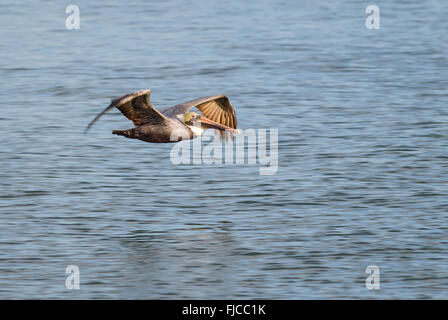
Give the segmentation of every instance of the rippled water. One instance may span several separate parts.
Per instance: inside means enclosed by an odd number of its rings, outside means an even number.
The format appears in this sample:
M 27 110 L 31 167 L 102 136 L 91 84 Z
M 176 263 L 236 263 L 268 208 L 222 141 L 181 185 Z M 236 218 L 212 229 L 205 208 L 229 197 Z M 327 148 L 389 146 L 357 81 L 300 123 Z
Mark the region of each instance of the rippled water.
M 0 298 L 274 298 L 448 298 L 447 149 L 448 92 L 447 55 L 448 5 L 446 1 L 333 1 L 329 2 L 303 1 L 175 1 L 92 2 L 83 0 L 57 3 L 46 1 L 24 2 L 3 0 L 0 5 L 0 107 Z M 200 96 L 227 93 L 236 109 L 240 128 L 279 128 L 279 167 L 276 175 L 262 176 L 254 165 L 176 166 L 170 162 L 171 145 L 150 144 L 111 135 L 111 129 L 130 129 L 131 125 L 117 110 L 103 117 L 88 135 L 82 134 L 86 125 L 114 96 L 151 87 L 153 103 L 158 109 Z M 375 31 L 365 28 L 365 7 L 372 3 L 381 7 L 381 28 Z M 81 30 L 65 29 L 66 5 L 78 4 L 81 16 Z M 67 290 L 65 267 L 74 264 L 80 268 L 81 290 Z M 367 265 L 380 267 L 380 290 L 366 290 Z

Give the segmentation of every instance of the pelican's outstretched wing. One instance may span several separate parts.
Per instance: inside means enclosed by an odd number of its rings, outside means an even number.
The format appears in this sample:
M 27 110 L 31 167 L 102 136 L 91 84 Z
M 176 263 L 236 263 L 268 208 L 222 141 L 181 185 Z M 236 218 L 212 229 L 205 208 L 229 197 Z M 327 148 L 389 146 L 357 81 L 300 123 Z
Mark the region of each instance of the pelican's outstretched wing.
M 112 100 L 109 106 L 96 116 L 86 128 L 85 132 L 87 132 L 94 123 L 105 113 L 114 107 L 115 107 L 121 111 L 123 115 L 133 122 L 135 126 L 138 126 L 149 123 L 156 125 L 169 120 L 167 118 L 153 107 L 150 102 L 150 90 L 142 90 L 137 92 L 131 93 Z
M 180 114 L 184 114 L 194 107 L 196 107 L 206 118 L 235 129 L 237 128 L 237 123 L 235 111 L 229 100 L 227 96 L 223 95 L 218 95 L 216 96 L 210 96 L 197 99 L 193 100 L 168 108 L 161 111 L 165 116 L 170 117 L 174 117 Z

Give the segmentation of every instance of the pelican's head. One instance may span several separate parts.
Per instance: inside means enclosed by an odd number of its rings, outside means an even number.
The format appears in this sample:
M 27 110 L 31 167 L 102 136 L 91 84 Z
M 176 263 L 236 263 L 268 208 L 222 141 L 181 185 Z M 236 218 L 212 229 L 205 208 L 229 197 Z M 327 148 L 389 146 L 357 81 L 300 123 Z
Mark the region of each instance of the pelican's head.
M 196 121 L 200 122 L 201 118 L 201 117 L 198 113 L 194 112 L 187 112 L 189 113 L 185 113 L 183 117 L 183 122 L 188 125 L 191 126 L 193 126 Z
M 197 136 L 202 134 L 203 130 L 211 128 L 224 132 L 227 130 L 239 133 L 239 130 L 234 129 L 214 121 L 209 119 L 194 112 L 188 112 L 183 115 L 183 121 L 191 130 L 192 128 L 193 133 Z

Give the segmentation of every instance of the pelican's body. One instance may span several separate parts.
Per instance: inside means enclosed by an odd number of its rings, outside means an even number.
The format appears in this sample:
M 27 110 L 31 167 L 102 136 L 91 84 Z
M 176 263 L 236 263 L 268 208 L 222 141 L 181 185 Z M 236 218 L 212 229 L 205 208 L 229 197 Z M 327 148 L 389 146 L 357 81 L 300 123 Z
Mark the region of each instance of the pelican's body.
M 151 92 L 150 90 L 142 90 L 112 100 L 111 104 L 92 121 L 87 128 L 87 130 L 95 123 L 98 118 L 106 112 L 114 107 L 118 109 L 129 119 L 134 123 L 135 127 L 127 130 L 115 130 L 111 133 L 121 135 L 128 138 L 139 139 L 146 142 L 161 143 L 175 142 L 183 140 L 189 140 L 201 135 L 204 130 L 208 128 L 218 129 L 221 133 L 227 131 L 236 132 L 236 117 L 234 109 L 225 95 L 211 96 L 197 99 L 165 109 L 158 111 L 151 105 L 149 97 Z M 205 117 L 193 112 L 188 112 L 195 107 L 200 110 L 205 116 Z
M 139 139 L 143 141 L 156 143 L 175 142 L 177 141 L 193 139 L 195 136 L 192 130 L 186 125 L 179 120 L 170 118 L 168 118 L 165 124 L 152 124 L 148 123 L 131 129 L 125 130 L 115 130 L 111 132 L 114 134 L 121 135 L 128 138 Z

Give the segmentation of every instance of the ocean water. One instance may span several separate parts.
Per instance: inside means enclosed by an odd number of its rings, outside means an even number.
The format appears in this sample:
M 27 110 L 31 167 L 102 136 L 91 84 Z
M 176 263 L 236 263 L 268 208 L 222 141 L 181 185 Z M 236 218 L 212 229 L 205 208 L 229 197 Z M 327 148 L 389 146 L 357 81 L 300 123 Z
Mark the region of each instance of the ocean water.
M 220 299 L 238 298 L 255 299 L 448 299 L 448 147 L 448 43 L 448 3 L 444 1 L 230 1 L 50 1 L 1 1 L 0 13 L 0 298 L 7 299 Z M 151 88 L 153 106 L 163 108 L 198 97 L 226 93 L 235 108 L 240 129 L 278 129 L 278 169 L 275 175 L 259 175 L 259 165 L 175 165 L 170 161 L 171 144 L 151 144 L 112 135 L 110 130 L 131 128 L 132 124 L 116 110 L 104 116 L 87 135 L 82 133 L 89 121 L 115 97 L 132 91 Z M 66 6 L 73 4 L 80 8 L 80 30 L 66 29 Z M 380 8 L 380 29 L 367 29 L 365 8 L 372 3 Z M 366 289 L 366 266 L 375 265 L 380 269 L 379 290 Z M 66 266 L 75 264 L 79 268 L 80 290 L 66 288 Z

